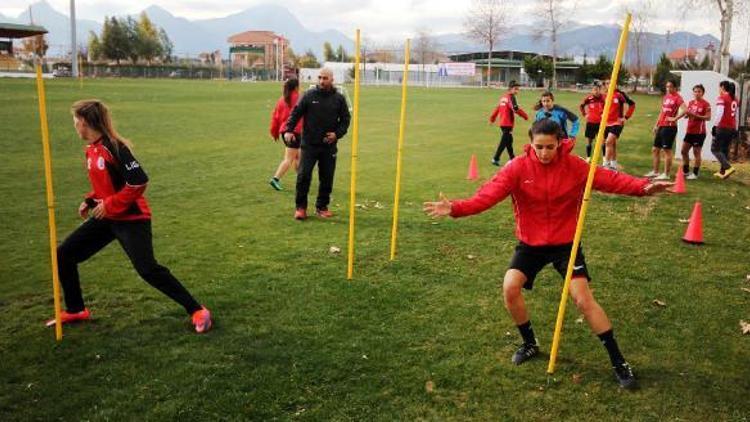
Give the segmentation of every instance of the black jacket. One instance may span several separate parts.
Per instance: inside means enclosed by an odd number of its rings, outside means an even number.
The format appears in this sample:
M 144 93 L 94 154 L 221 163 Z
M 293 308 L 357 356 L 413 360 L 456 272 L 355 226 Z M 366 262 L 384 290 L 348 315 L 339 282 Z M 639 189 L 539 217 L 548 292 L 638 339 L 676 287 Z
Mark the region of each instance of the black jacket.
M 350 121 L 350 113 L 344 96 L 335 89 L 325 91 L 316 86 L 305 93 L 293 109 L 284 129 L 284 132 L 292 132 L 300 119 L 304 118 L 302 137 L 302 145 L 325 145 L 324 139 L 326 132 L 335 132 L 337 140 L 342 138 L 347 132 Z

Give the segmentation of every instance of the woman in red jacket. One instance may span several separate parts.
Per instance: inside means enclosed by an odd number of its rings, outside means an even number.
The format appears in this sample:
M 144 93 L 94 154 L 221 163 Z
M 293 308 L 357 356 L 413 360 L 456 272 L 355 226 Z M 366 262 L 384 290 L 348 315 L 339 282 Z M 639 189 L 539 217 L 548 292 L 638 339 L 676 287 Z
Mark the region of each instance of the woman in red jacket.
M 525 154 L 516 158 L 505 166 L 470 199 L 450 201 L 444 198 L 437 202 L 425 202 L 424 211 L 432 217 L 451 216 L 455 218 L 481 213 L 511 195 L 513 201 L 516 223 L 516 236 L 520 241 L 504 278 L 503 286 L 504 302 L 523 338 L 523 345 L 513 354 L 512 363 L 520 364 L 538 354 L 539 347 L 533 332 L 521 289 L 531 289 L 537 273 L 550 262 L 563 277 L 566 272 L 589 168 L 585 160 L 571 154 L 573 143 L 561 140 L 559 124 L 545 118 L 535 123 L 530 130 L 531 143 L 525 146 Z M 583 255 L 579 248 L 570 287 L 571 296 L 592 330 L 601 340 L 609 354 L 617 380 L 623 388 L 635 388 L 637 383 L 630 367 L 620 352 L 614 337 L 611 324 L 605 312 L 595 300 L 589 287 L 590 278 Z M 610 193 L 637 196 L 649 195 L 666 189 L 672 183 L 664 182 L 652 182 L 607 169 L 597 167 L 593 187 L 597 190 Z
M 288 170 L 290 166 L 296 171 L 299 165 L 301 132 L 303 123 L 302 119 L 295 128 L 294 133 L 294 139 L 288 143 L 281 135 L 281 132 L 285 126 L 293 108 L 296 106 L 299 96 L 298 91 L 299 83 L 297 79 L 288 79 L 284 84 L 282 97 L 278 101 L 273 112 L 270 125 L 270 133 L 272 138 L 276 143 L 281 138 L 285 144 L 285 154 L 274 175 L 269 181 L 269 184 L 278 191 L 282 190 L 280 180 Z
M 62 324 L 90 319 L 90 311 L 84 306 L 77 265 L 85 261 L 116 239 L 125 251 L 137 272 L 144 280 L 182 306 L 192 318 L 196 332 L 201 333 L 208 331 L 212 327 L 211 313 L 198 303 L 168 269 L 157 262 L 153 253 L 150 209 L 143 193 L 147 187 L 148 178 L 141 165 L 131 153 L 130 142 L 115 131 L 108 108 L 99 100 L 83 100 L 75 103 L 72 108 L 75 129 L 82 140 L 86 142 L 86 165 L 92 189 L 77 209 L 82 218 L 90 217 L 71 234 L 65 240 L 57 249 L 58 270 L 60 282 L 63 288 L 66 308 L 61 315 Z M 54 318 L 46 324 L 50 326 L 55 324 Z

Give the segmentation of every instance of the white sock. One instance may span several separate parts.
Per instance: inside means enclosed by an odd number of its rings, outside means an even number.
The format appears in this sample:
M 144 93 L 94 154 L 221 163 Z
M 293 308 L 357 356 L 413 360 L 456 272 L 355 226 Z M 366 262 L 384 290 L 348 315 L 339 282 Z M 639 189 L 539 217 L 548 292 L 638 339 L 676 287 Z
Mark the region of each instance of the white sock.
M 616 160 L 612 160 L 611 159 L 610 164 L 611 167 L 616 169 L 617 167 L 617 162 Z

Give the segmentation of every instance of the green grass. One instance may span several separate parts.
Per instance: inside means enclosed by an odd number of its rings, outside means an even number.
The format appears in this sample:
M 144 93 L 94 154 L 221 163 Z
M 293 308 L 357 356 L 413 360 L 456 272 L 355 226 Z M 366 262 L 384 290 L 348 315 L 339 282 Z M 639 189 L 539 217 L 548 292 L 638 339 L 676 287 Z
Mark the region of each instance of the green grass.
M 281 89 L 277 85 L 181 81 L 87 80 L 82 90 L 75 81 L 47 81 L 58 229 L 61 240 L 80 223 L 75 211 L 88 184 L 83 166 L 83 143 L 75 137 L 68 106 L 77 99 L 97 96 L 111 105 L 120 131 L 135 142 L 135 152 L 152 179 L 147 194 L 152 206 L 156 254 L 216 316 L 215 330 L 204 336 L 192 334 L 183 311 L 140 280 L 116 243 L 81 266 L 82 286 L 95 320 L 67 328 L 61 345 L 41 322 L 52 314 L 47 223 L 37 104 L 33 81 L 0 80 L 0 148 L 3 158 L 0 173 L 0 420 L 82 420 L 403 419 L 558 420 L 562 419 L 683 420 L 747 420 L 750 416 L 750 336 L 741 336 L 738 322 L 750 319 L 750 294 L 745 292 L 750 234 L 750 168 L 745 165 L 727 182 L 711 180 L 712 164 L 684 195 L 638 199 L 595 194 L 583 239 L 596 296 L 612 318 L 620 345 L 640 376 L 642 391 L 625 393 L 615 385 L 604 350 L 569 306 L 556 373 L 550 381 L 544 372 L 562 283 L 551 267 L 543 271 L 527 301 L 545 357 L 516 368 L 509 361 L 519 337 L 503 306 L 499 286 L 514 246 L 512 210 L 509 201 L 471 219 L 431 221 L 421 213 L 421 203 L 443 192 L 450 197 L 470 196 L 478 184 L 464 180 L 470 155 L 477 154 L 483 178 L 492 175 L 489 160 L 499 137 L 486 122 L 500 92 L 492 90 L 409 90 L 398 260 L 388 262 L 400 89 L 363 87 L 357 200 L 368 208 L 358 210 L 355 280 L 345 280 L 351 134 L 341 142 L 332 209 L 337 215 L 330 221 L 293 222 L 293 174 L 281 180 L 287 190 L 275 193 L 266 183 L 283 153 L 267 136 L 268 118 Z M 639 109 L 620 142 L 619 162 L 636 175 L 650 168 L 651 129 L 659 106 L 657 98 L 635 96 Z M 680 242 L 693 202 L 703 201 L 705 246 L 693 247 Z M 575 109 L 583 94 L 559 93 L 558 103 Z M 528 111 L 537 94 L 524 91 L 519 101 Z M 521 121 L 514 145 L 520 150 L 528 124 Z M 329 255 L 329 246 L 341 246 L 342 254 Z M 654 298 L 668 303 L 665 308 L 653 306 Z

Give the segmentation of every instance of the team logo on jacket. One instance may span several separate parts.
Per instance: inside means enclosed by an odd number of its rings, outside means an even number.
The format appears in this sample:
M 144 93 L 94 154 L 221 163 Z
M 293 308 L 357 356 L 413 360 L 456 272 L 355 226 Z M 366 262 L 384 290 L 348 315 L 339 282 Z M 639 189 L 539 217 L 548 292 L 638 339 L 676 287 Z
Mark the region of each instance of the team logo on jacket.
M 132 161 L 131 163 L 127 164 L 125 164 L 126 169 L 129 171 L 131 171 L 135 169 L 140 167 L 139 163 L 136 161 Z
M 104 170 L 105 168 L 105 161 L 104 157 L 98 157 L 97 162 L 97 168 L 100 170 Z

